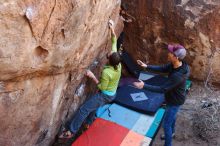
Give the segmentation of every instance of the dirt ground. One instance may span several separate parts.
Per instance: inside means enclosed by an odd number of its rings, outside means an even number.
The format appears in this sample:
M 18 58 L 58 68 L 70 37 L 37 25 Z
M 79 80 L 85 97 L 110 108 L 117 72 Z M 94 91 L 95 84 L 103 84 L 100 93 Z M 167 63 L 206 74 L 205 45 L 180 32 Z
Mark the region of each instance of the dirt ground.
M 174 140 L 173 138 L 173 146 L 220 146 L 220 135 L 216 136 L 218 137 L 213 139 L 210 139 L 209 143 L 208 141 L 201 140 L 193 131 L 193 117 L 194 113 L 198 110 L 195 109 L 201 108 L 204 103 L 204 101 L 206 101 L 210 100 L 215 102 L 216 100 L 220 101 L 220 90 L 216 88 L 212 93 L 204 87 L 204 84 L 200 82 L 193 82 L 193 85 L 187 97 L 187 99 L 185 103 L 178 114 L 176 125 L 176 136 Z M 162 127 L 161 127 L 153 143 L 153 146 L 163 146 L 164 142 L 165 141 L 160 140 L 160 136 L 163 132 L 163 131 Z

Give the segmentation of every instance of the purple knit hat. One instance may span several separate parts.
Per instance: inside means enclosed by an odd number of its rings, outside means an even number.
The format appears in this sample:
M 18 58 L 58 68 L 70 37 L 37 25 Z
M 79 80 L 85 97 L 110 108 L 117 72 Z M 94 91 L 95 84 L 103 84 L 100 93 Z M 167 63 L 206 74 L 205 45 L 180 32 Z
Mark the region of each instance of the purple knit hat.
M 176 44 L 178 45 L 173 45 L 169 44 L 168 47 L 169 52 L 173 53 L 174 55 L 180 59 L 184 59 L 184 58 L 186 55 L 186 50 L 182 45 Z

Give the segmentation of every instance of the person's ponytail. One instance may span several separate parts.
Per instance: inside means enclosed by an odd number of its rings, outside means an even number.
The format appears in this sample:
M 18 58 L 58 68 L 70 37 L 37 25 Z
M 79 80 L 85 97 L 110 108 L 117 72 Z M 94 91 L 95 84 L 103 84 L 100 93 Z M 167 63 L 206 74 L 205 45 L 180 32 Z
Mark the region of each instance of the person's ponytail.
M 117 52 L 113 52 L 109 57 L 109 64 L 114 67 L 115 71 L 116 69 L 117 71 L 118 65 L 121 61 L 120 54 Z

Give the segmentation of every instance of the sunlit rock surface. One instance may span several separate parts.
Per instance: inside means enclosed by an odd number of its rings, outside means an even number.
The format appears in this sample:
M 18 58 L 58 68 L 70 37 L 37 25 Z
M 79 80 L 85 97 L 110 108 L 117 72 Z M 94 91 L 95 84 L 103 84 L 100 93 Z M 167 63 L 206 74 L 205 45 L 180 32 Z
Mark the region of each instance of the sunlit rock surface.
M 119 20 L 119 15 L 120 1 L 98 0 L 23 0 L 1 0 L 0 5 L 0 105 L 0 146 L 18 146 L 47 145 L 52 143 L 59 129 L 61 123 L 72 114 L 83 101 L 96 89 L 93 83 L 87 81 L 84 75 L 85 71 L 89 67 L 97 73 L 99 73 L 106 58 L 106 54 L 111 48 L 110 33 L 107 23 L 110 18 L 114 20 L 117 25 L 117 34 L 123 25 Z

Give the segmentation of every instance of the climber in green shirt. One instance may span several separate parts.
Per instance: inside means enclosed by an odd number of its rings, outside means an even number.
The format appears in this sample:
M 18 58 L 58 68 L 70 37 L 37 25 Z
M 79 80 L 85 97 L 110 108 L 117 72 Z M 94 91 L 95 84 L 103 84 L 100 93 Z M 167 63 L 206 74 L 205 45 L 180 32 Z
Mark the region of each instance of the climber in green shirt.
M 102 72 L 101 78 L 99 84 L 98 82 L 98 87 L 101 91 L 101 92 L 110 96 L 111 96 L 115 95 L 117 87 L 118 87 L 118 83 L 121 75 L 121 64 L 119 63 L 120 57 L 118 53 L 117 52 L 117 41 L 116 36 L 112 27 L 111 26 L 112 34 L 113 34 L 112 41 L 112 51 L 110 55 L 108 56 L 109 62 L 109 64 L 105 66 L 104 65 L 104 70 Z
M 102 72 L 100 80 L 98 80 L 94 74 L 89 70 L 87 71 L 86 76 L 90 78 L 96 83 L 99 90 L 99 92 L 98 93 L 94 95 L 83 104 L 76 113 L 73 119 L 71 120 L 69 125 L 67 125 L 66 130 L 58 137 L 61 138 L 72 138 L 77 132 L 81 126 L 85 119 L 88 119 L 90 123 L 89 124 L 94 120 L 96 110 L 100 107 L 114 100 L 119 81 L 121 74 L 121 65 L 120 61 L 121 61 L 119 53 L 117 51 L 117 40 L 115 32 L 113 26 L 113 22 L 111 19 L 109 22 L 109 26 L 111 31 L 112 39 L 112 51 L 107 56 L 109 62 L 104 68 Z

